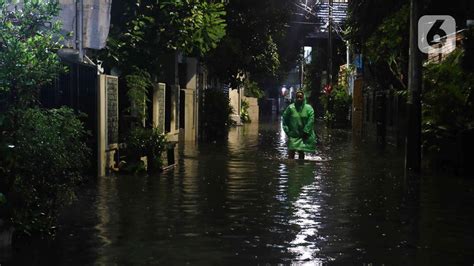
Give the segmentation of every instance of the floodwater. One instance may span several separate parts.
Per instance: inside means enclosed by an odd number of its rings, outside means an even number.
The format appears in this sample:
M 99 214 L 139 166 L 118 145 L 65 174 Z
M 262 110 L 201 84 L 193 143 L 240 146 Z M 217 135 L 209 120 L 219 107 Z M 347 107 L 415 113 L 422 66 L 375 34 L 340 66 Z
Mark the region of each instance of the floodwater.
M 175 169 L 161 175 L 151 176 L 123 176 L 104 178 L 82 190 L 76 203 L 64 210 L 57 238 L 53 243 L 44 244 L 35 242 L 18 248 L 3 256 L 4 264 L 43 265 L 219 265 L 298 264 L 319 265 L 323 264 L 422 265 L 474 265 L 474 179 L 450 176 L 424 177 L 418 182 L 403 177 L 403 153 L 388 147 L 383 151 L 352 138 L 350 132 L 318 129 L 322 141 L 319 145 L 317 154 L 308 157 L 306 161 L 287 160 L 285 139 L 278 120 L 233 129 L 225 143 L 198 144 L 187 143 L 179 148 L 179 163 Z

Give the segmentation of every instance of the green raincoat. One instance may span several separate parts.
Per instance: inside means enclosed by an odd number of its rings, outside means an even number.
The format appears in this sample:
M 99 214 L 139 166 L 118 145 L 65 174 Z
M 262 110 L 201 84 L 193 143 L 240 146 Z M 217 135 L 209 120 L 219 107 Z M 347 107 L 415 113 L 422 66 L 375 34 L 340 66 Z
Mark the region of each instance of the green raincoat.
M 289 105 L 284 112 L 282 116 L 283 124 L 283 128 L 288 137 L 288 150 L 307 152 L 311 153 L 315 152 L 316 140 L 316 135 L 314 131 L 314 111 L 312 107 L 304 101 L 300 106 L 294 103 Z M 307 134 L 308 137 L 303 141 L 303 134 Z

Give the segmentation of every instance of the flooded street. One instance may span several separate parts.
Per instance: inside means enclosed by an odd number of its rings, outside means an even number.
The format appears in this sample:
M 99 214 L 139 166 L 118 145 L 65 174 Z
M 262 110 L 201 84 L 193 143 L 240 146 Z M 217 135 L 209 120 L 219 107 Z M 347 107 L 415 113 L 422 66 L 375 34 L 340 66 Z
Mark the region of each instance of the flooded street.
M 474 265 L 474 180 L 452 176 L 436 177 L 423 177 L 418 187 L 403 178 L 403 152 L 388 147 L 383 151 L 352 139 L 350 132 L 317 130 L 323 141 L 318 147 L 318 153 L 304 161 L 290 161 L 286 159 L 286 142 L 278 121 L 269 121 L 256 125 L 252 124 L 232 129 L 227 142 L 195 145 L 187 142 L 179 148 L 178 163 L 176 168 L 160 176 L 121 176 L 101 179 L 82 191 L 77 202 L 64 211 L 56 241 L 47 247 L 37 243 L 12 251 L 6 264 L 43 265 L 183 265 L 238 265 L 307 263 L 313 265 L 320 263 L 338 264 L 441 265 Z

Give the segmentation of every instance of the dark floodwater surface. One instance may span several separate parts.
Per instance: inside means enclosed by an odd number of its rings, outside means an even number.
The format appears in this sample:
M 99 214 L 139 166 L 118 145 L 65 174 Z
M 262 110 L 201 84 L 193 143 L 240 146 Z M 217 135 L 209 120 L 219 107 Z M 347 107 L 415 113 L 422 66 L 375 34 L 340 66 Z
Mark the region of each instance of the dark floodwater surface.
M 403 153 L 393 150 L 380 151 L 366 144 L 358 144 L 348 132 L 318 130 L 323 140 L 317 153 L 303 162 L 286 160 L 286 145 L 279 123 L 275 121 L 236 128 L 230 132 L 228 142 L 198 145 L 187 143 L 180 148 L 179 163 L 175 169 L 160 176 L 123 176 L 100 179 L 97 183 L 82 191 L 77 202 L 65 210 L 56 241 L 48 244 L 32 243 L 13 250 L 2 258 L 10 264 L 43 265 L 179 265 L 183 264 L 218 265 L 288 264 L 293 263 L 315 265 L 321 264 L 426 265 L 474 265 L 474 183 L 472 179 L 451 177 L 423 177 L 419 185 L 406 181 L 403 176 Z

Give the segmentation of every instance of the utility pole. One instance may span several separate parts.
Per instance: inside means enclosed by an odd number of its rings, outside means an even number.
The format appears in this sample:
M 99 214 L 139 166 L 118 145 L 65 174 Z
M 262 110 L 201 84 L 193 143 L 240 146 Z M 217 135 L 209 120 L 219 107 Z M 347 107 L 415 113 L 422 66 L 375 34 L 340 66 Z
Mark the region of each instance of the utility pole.
M 348 41 L 346 41 L 346 68 L 349 69 L 350 65 L 350 42 Z
M 306 58 L 305 57 L 303 52 L 303 60 L 301 61 L 300 78 L 300 89 L 303 89 L 304 79 L 304 73 L 305 69 L 304 67 Z
M 408 117 L 407 132 L 405 156 L 405 176 L 417 175 L 421 173 L 421 95 L 422 73 L 422 65 L 420 52 L 417 47 L 418 37 L 418 31 L 417 27 L 420 14 L 421 0 L 411 0 L 410 25 L 410 38 L 409 61 L 408 94 L 407 105 Z
M 333 25 L 332 20 L 332 6 L 333 0 L 329 0 L 328 3 L 328 64 L 327 81 L 330 86 L 332 86 L 332 67 L 333 69 L 332 62 L 332 29 Z

